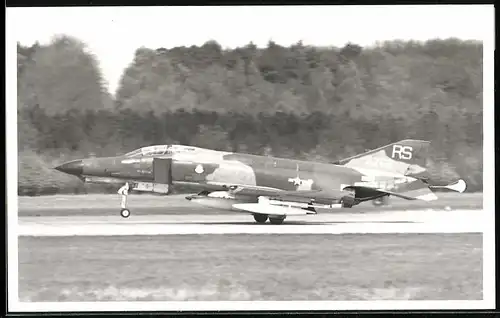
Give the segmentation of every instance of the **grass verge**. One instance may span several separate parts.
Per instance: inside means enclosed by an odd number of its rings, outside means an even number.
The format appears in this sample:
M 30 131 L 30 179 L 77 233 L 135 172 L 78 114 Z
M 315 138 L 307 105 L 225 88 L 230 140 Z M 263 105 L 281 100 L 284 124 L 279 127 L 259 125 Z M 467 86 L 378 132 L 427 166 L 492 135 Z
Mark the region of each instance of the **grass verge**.
M 380 234 L 354 235 L 203 235 L 132 237 L 100 237 L 36 238 L 20 237 L 19 242 L 19 291 L 21 301 L 32 301 L 177 300 L 376 300 L 380 299 L 401 300 L 449 300 L 482 299 L 482 234 Z

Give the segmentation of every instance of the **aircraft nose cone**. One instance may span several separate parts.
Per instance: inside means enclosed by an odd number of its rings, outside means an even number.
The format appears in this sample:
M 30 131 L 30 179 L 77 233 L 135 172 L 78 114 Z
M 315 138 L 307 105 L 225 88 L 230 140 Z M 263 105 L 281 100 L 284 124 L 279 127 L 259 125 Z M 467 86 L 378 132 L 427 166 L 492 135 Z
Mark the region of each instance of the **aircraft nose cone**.
M 59 166 L 55 167 L 55 169 L 61 172 L 74 175 L 79 175 L 83 174 L 83 161 L 81 160 L 75 160 L 73 161 L 67 162 Z

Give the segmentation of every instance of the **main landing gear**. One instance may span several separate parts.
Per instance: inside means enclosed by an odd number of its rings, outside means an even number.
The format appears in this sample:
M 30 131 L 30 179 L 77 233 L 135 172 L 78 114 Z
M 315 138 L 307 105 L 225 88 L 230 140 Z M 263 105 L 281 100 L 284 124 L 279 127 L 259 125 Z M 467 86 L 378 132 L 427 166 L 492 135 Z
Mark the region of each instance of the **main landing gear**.
M 285 218 L 286 217 L 275 217 L 271 218 L 267 215 L 263 214 L 254 214 L 254 218 L 256 222 L 262 224 L 266 223 L 267 219 L 269 218 L 270 223 L 273 224 L 277 225 L 282 224 Z
M 350 193 L 350 195 L 346 195 L 341 198 L 339 203 L 340 203 L 342 208 L 352 208 L 356 203 L 355 195 L 355 191 L 351 189 L 347 188 L 349 189 L 342 189 L 345 191 Z
M 267 215 L 261 214 L 254 214 L 254 218 L 257 223 L 265 223 L 267 221 L 268 217 Z
M 120 215 L 124 218 L 128 218 L 131 214 L 130 210 L 126 208 L 128 192 L 129 188 L 129 184 L 127 183 L 119 189 L 117 193 L 121 195 L 121 208 Z
M 271 224 L 278 225 L 283 223 L 285 218 L 271 218 L 269 219 Z
M 353 198 L 351 197 L 346 196 L 342 198 L 341 197 L 340 203 L 342 208 L 352 208 L 352 207 L 354 204 L 355 203 Z

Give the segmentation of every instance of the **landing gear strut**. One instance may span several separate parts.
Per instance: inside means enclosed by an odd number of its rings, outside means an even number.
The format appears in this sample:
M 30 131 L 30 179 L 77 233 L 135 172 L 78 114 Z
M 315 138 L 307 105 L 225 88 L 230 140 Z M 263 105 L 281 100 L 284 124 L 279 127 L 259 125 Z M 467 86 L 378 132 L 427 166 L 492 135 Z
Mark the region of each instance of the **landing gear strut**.
M 120 214 L 123 218 L 127 218 L 129 217 L 131 213 L 129 209 L 128 210 L 126 206 L 127 204 L 127 199 L 129 187 L 129 184 L 127 183 L 119 189 L 117 193 L 121 195 L 121 209 Z

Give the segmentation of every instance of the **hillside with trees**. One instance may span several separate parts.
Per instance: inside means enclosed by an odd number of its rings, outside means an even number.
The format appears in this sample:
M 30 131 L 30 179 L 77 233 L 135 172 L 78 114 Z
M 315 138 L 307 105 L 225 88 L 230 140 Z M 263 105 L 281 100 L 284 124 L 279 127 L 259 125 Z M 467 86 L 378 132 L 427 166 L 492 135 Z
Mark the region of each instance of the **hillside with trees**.
M 313 160 L 328 162 L 402 139 L 411 138 L 432 140 L 433 150 L 429 168 L 444 178 L 463 177 L 468 182 L 470 191 L 482 191 L 482 43 L 453 39 L 412 42 L 393 41 L 366 48 L 353 44 L 340 48 L 305 47 L 301 42 L 286 48 L 270 41 L 265 49 L 251 44 L 233 49 L 224 49 L 212 40 L 199 47 L 153 48 L 137 48 L 133 61 L 124 71 L 115 98 L 108 93 L 96 59 L 79 40 L 63 35 L 47 45 L 18 46 L 18 104 L 19 194 L 69 193 L 104 190 L 94 186 L 85 186 L 78 180 L 53 170 L 53 166 L 63 161 L 94 155 L 99 156 L 114 155 L 152 144 L 180 143 L 217 149 Z

